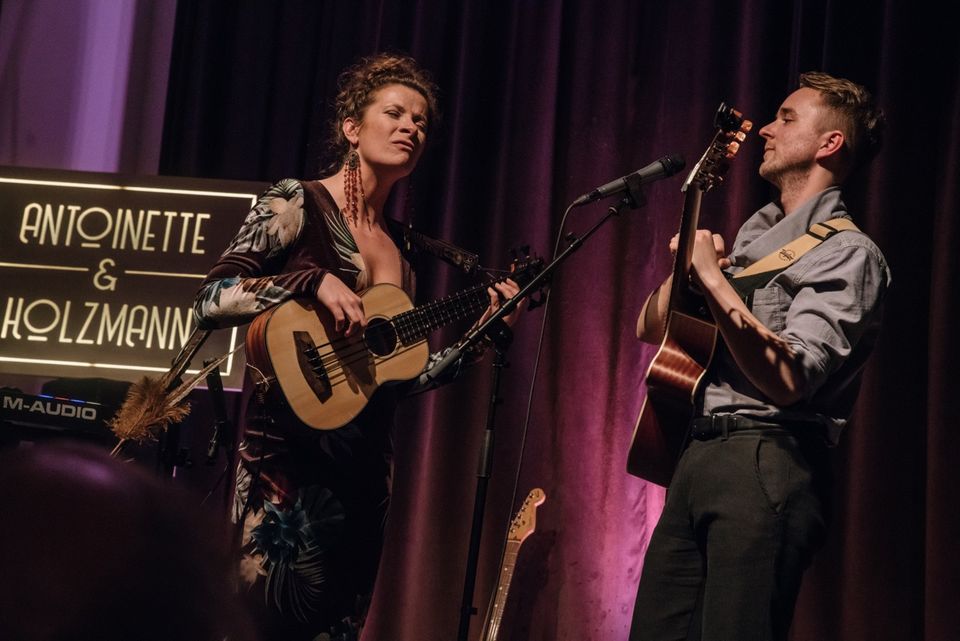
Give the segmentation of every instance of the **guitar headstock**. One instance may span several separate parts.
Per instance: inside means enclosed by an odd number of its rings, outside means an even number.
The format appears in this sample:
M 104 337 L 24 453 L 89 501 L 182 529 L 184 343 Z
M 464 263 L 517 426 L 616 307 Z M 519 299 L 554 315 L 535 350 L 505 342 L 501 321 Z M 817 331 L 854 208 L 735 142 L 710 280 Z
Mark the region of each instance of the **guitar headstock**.
M 748 132 L 752 129 L 752 122 L 743 118 L 742 113 L 722 102 L 714 118 L 714 125 L 717 129 L 713 139 L 703 155 L 691 171 L 682 188 L 684 192 L 693 184 L 702 192 L 705 192 L 722 182 L 724 173 L 737 153 Z
M 534 279 L 544 269 L 544 261 L 541 257 L 530 254 L 530 247 L 526 245 L 518 248 L 511 248 L 510 253 L 512 258 L 508 277 L 513 280 L 522 288 Z M 528 310 L 532 310 L 543 304 L 543 292 L 550 286 L 548 278 L 537 292 L 532 292 L 528 298 Z
M 522 542 L 535 530 L 535 523 L 536 507 L 545 502 L 545 494 L 543 490 L 539 488 L 534 488 L 530 492 L 511 523 L 508 533 L 508 541 Z
M 510 267 L 510 277 L 522 287 L 543 270 L 543 258 L 530 254 L 530 247 L 527 245 L 510 249 L 511 260 Z

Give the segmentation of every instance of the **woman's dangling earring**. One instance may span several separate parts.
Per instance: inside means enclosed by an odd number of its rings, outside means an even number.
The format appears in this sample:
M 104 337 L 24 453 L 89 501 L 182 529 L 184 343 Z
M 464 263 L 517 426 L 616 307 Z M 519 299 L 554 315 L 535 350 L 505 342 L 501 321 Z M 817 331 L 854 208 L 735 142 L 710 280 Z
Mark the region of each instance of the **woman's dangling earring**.
M 344 185 L 345 197 L 345 207 L 347 215 L 356 226 L 359 220 L 359 208 L 361 203 L 365 203 L 365 197 L 362 184 L 360 168 L 360 158 L 357 150 L 351 149 L 346 158 L 345 163 Z

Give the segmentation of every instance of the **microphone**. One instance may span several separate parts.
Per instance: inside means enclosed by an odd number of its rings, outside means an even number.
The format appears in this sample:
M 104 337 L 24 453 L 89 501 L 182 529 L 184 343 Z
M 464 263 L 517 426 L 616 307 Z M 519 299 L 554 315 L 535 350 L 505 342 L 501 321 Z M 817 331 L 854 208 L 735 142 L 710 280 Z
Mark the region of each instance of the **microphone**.
M 588 193 L 581 196 L 575 200 L 572 206 L 577 206 L 598 200 L 605 197 L 619 193 L 628 189 L 628 179 L 637 178 L 640 185 L 662 179 L 673 175 L 684 168 L 685 162 L 680 155 L 664 156 L 664 157 L 632 173 L 605 184 Z

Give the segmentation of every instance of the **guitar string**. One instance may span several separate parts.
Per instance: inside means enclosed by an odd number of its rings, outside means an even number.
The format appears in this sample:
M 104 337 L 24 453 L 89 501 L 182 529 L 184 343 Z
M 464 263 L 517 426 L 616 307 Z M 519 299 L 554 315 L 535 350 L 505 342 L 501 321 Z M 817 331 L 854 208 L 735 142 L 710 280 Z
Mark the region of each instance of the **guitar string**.
M 535 265 L 528 265 L 512 272 L 509 276 L 486 283 L 475 286 L 440 299 L 435 300 L 416 308 L 396 315 L 392 320 L 397 320 L 396 326 L 401 330 L 432 331 L 446 323 L 463 318 L 466 313 L 480 310 L 462 310 L 459 316 L 448 315 L 445 319 L 444 311 L 451 308 L 450 303 L 466 299 L 468 304 L 480 305 L 486 301 L 486 290 L 495 284 L 503 282 L 507 278 L 512 278 L 521 286 L 527 277 L 535 273 Z M 428 322 L 418 326 L 417 321 L 425 317 L 432 312 L 436 315 L 433 323 Z
M 328 376 L 328 380 L 330 381 L 330 387 L 332 388 L 343 383 L 348 382 L 351 378 L 347 372 L 347 368 L 341 367 L 334 373 Z M 419 342 L 405 347 L 389 355 L 389 358 L 394 358 L 414 349 L 419 346 Z
M 422 340 L 427 332 L 432 331 L 449 322 L 463 319 L 470 314 L 480 310 L 476 307 L 484 302 L 481 300 L 473 301 L 470 307 L 455 308 L 452 313 L 440 314 L 430 319 L 429 310 L 410 310 L 397 315 L 382 325 L 378 325 L 368 328 L 366 332 L 382 333 L 388 327 L 392 328 L 399 342 L 404 345 Z M 338 361 L 349 364 L 356 362 L 356 358 L 365 359 L 370 351 L 366 341 L 342 337 L 314 347 L 323 366 L 336 365 Z M 320 353 L 320 348 L 332 346 L 332 350 Z M 343 347 L 357 347 L 352 351 L 342 351 Z M 421 317 L 424 322 L 417 322 L 421 319 L 415 317 Z M 410 314 L 415 311 L 419 312 L 415 315 Z
M 391 318 L 389 322 L 395 329 L 398 335 L 406 331 L 404 338 L 413 338 L 409 335 L 409 331 L 432 331 L 449 322 L 461 319 L 473 310 L 461 308 L 459 316 L 453 315 L 444 316 L 444 311 L 451 307 L 450 303 L 474 297 L 474 301 L 466 300 L 467 304 L 477 305 L 485 301 L 486 289 L 506 279 L 495 279 L 488 283 L 478 285 L 427 303 L 413 309 L 402 312 Z M 318 351 L 325 347 L 333 347 L 333 351 L 325 354 L 332 354 L 346 343 L 350 342 L 350 338 L 341 336 L 313 347 Z M 510 277 L 516 279 L 519 285 L 529 273 L 535 270 L 528 266 L 511 273 Z M 428 317 L 431 312 L 437 316 L 432 323 Z M 427 323 L 416 323 L 421 318 L 427 319 Z
M 487 284 L 479 285 L 396 315 L 386 323 L 391 326 L 401 342 L 402 348 L 384 356 L 383 360 L 396 357 L 418 346 L 425 336 L 421 336 L 411 343 L 405 344 L 402 340 L 416 337 L 411 331 L 417 332 L 425 330 L 429 332 L 449 322 L 461 319 L 473 311 L 479 311 L 486 299 L 486 290 L 496 282 L 502 282 L 504 278 Z M 359 349 L 341 355 L 337 355 L 337 348 L 351 342 L 349 337 L 339 337 L 312 348 L 317 352 L 325 371 L 327 380 L 331 388 L 346 382 L 350 379 L 346 371 L 346 366 L 366 360 L 370 352 L 364 341 L 354 343 Z M 461 299 L 465 299 L 473 296 L 474 300 L 466 300 L 468 306 L 452 307 L 448 303 Z M 327 365 L 336 365 L 341 364 L 331 372 L 326 372 Z M 319 350 L 324 347 L 333 347 L 333 350 L 320 354 Z M 429 314 L 442 305 L 440 311 L 431 319 Z M 454 313 L 443 317 L 446 309 L 452 309 Z M 371 329 L 376 330 L 385 325 L 379 325 Z M 517 273 L 510 276 L 519 277 L 523 274 Z M 418 324 L 420 318 L 427 322 Z
M 336 348 L 320 353 L 320 347 L 315 348 L 322 366 L 326 368 L 335 366 L 339 363 L 350 364 L 366 359 L 372 350 L 368 347 L 368 342 L 361 339 L 338 339 L 339 346 L 347 348 L 356 348 L 351 351 Z M 384 325 L 380 325 L 369 328 L 367 332 L 383 333 L 388 325 L 393 328 L 399 345 L 408 345 L 419 342 L 425 338 L 425 334 L 448 322 L 465 318 L 470 312 L 475 310 L 467 309 L 447 318 L 435 319 L 435 322 L 426 324 L 422 327 L 415 327 L 405 326 L 401 328 L 395 327 L 392 321 Z M 394 352 L 383 356 L 390 357 Z M 328 345 L 332 345 L 335 341 L 331 341 Z
M 338 355 L 336 350 L 326 352 L 320 356 L 323 366 L 334 366 L 326 375 L 331 387 L 347 381 L 349 377 L 346 371 L 346 366 L 364 361 L 369 357 L 370 351 L 364 342 L 357 341 L 354 345 L 359 349 Z M 407 317 L 398 321 L 408 326 L 410 322 L 405 322 L 414 317 L 413 312 L 419 312 L 417 316 L 427 317 L 426 309 L 418 308 L 395 316 L 388 324 L 392 325 L 402 316 Z M 401 343 L 402 348 L 384 356 L 384 360 L 398 356 L 417 346 L 425 337 L 420 336 L 415 342 L 408 344 Z M 462 319 L 468 314 L 477 309 L 462 307 L 454 309 L 456 317 L 450 316 L 452 320 Z M 485 284 L 453 296 L 461 298 L 471 295 L 475 295 L 487 287 Z M 485 298 L 481 297 L 473 302 L 473 307 L 483 303 Z M 436 328 L 429 321 L 423 327 L 428 330 Z M 436 322 L 444 321 L 442 313 L 439 318 L 432 319 Z M 336 339 L 341 343 L 347 339 Z M 332 345 L 335 341 L 330 341 L 327 345 Z M 375 330 L 382 326 L 374 326 Z M 411 329 L 421 329 L 415 326 Z
M 428 303 L 416 308 L 402 312 L 391 318 L 388 322 L 397 329 L 398 336 L 402 331 L 421 329 L 417 325 L 417 316 L 426 315 L 433 311 L 433 308 L 442 303 L 446 305 L 458 298 L 465 298 L 470 295 L 475 295 L 482 289 L 484 289 L 490 285 L 481 285 L 435 301 Z M 327 342 L 315 346 L 316 351 L 326 347 L 333 347 L 334 351 L 326 354 L 334 353 L 339 348 L 350 342 L 350 337 L 339 336 Z M 428 324 L 422 324 L 422 329 L 429 331 L 437 328 Z M 464 315 L 457 317 L 450 316 L 446 322 L 462 319 Z M 444 322 L 442 309 L 437 320 Z M 468 309 L 461 312 L 464 314 L 469 313 L 473 310 Z M 398 324 L 404 327 L 398 328 Z
M 358 349 L 338 355 L 335 350 L 326 352 L 320 356 L 326 375 L 331 387 L 347 380 L 349 377 L 346 373 L 347 366 L 365 361 L 369 358 L 370 351 L 364 342 L 358 341 L 353 345 Z M 421 337 L 410 343 L 400 343 L 402 347 L 380 358 L 384 360 L 396 357 L 416 347 L 425 337 Z M 461 309 L 458 317 L 463 318 L 472 310 L 468 309 Z M 343 380 L 335 380 L 338 374 L 343 376 Z

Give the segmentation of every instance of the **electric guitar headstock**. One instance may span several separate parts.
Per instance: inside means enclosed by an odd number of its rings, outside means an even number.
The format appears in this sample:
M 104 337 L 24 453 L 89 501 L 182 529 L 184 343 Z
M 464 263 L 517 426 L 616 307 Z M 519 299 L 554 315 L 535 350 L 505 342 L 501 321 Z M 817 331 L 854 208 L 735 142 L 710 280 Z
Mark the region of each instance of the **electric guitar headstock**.
M 543 490 L 539 488 L 534 488 L 530 492 L 511 523 L 508 533 L 507 540 L 521 543 L 535 530 L 536 511 L 536 507 L 545 502 L 545 494 Z
M 723 178 L 722 174 L 728 169 L 730 161 L 735 157 L 752 126 L 752 122 L 743 118 L 742 113 L 722 102 L 714 118 L 714 125 L 717 130 L 709 146 L 689 174 L 682 188 L 683 193 L 692 185 L 704 193 L 722 182 Z

